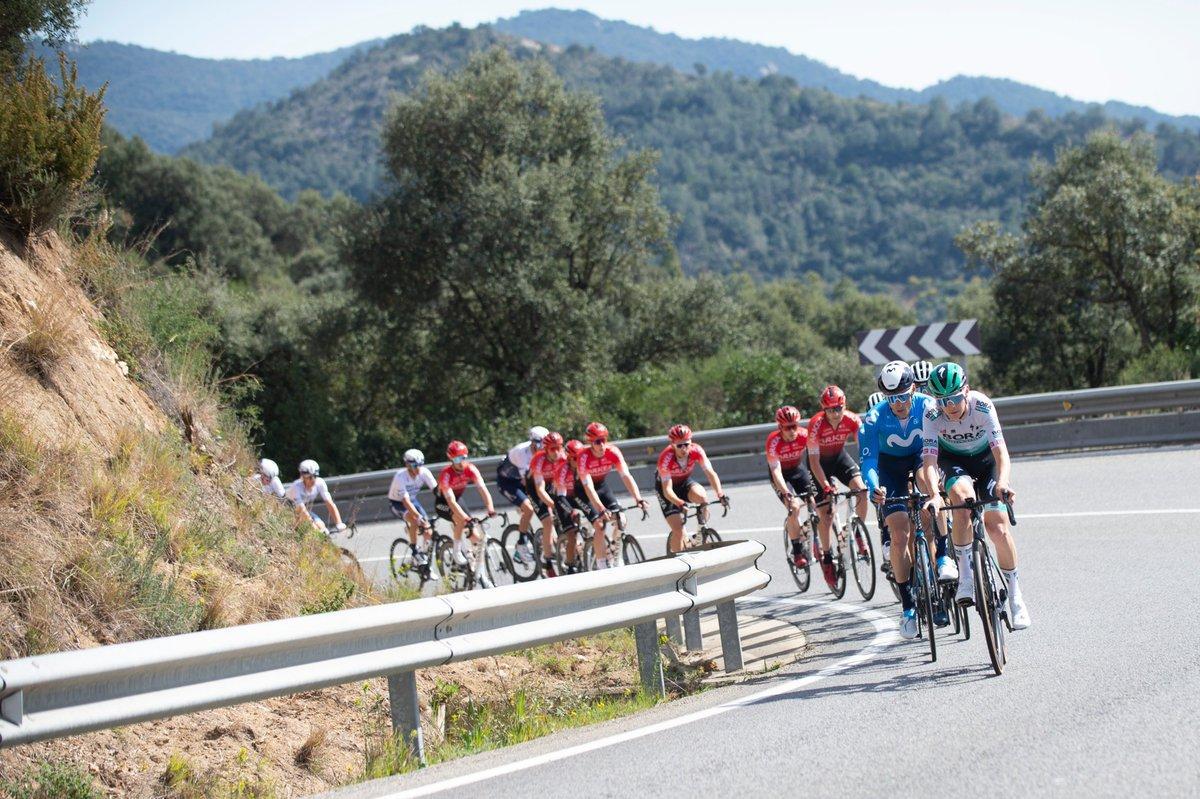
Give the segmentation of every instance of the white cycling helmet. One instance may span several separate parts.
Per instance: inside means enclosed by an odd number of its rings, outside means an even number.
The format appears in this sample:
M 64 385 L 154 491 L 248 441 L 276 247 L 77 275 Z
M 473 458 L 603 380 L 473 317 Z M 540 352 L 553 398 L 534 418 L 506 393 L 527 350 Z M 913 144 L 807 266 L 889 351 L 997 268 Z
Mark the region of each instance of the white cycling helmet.
M 921 360 L 911 364 L 914 380 L 917 385 L 924 385 L 928 380 L 933 366 L 928 360 Z
M 259 461 L 259 473 L 269 479 L 273 479 L 278 477 L 280 473 L 277 463 L 270 459 L 264 458 Z
M 882 392 L 877 391 L 869 396 L 867 400 L 867 406 L 868 410 L 875 407 L 880 403 L 884 401 L 885 397 Z
M 300 475 L 309 474 L 315 476 L 319 476 L 319 465 L 315 460 L 309 459 L 305 459 L 299 463 L 298 471 Z
M 528 431 L 528 437 L 530 441 L 535 444 L 540 444 L 542 441 L 549 433 L 548 429 L 542 426 L 533 426 Z
M 425 457 L 422 451 L 414 448 L 404 452 L 403 459 L 406 465 L 417 467 L 425 465 Z
M 913 371 L 908 364 L 903 361 L 897 360 L 885 364 L 880 371 L 877 380 L 877 386 L 880 391 L 887 394 L 897 394 L 908 390 L 914 383 Z

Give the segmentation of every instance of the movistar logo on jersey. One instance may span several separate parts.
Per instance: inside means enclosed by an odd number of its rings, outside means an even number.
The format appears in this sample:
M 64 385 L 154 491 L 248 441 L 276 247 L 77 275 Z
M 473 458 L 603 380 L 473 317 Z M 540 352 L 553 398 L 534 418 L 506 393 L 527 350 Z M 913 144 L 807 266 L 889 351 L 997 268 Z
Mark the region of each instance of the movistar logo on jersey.
M 894 433 L 889 435 L 886 440 L 887 445 L 894 448 L 909 447 L 915 443 L 921 438 L 922 432 L 920 428 L 915 428 L 906 436 L 902 437 L 898 434 Z

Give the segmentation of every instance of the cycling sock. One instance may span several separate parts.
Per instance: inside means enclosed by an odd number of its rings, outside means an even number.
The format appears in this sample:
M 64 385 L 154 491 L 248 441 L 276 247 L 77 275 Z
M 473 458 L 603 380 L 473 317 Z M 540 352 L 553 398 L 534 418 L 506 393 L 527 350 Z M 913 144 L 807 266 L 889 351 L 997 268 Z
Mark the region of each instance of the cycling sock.
M 909 580 L 898 584 L 900 592 L 902 607 L 906 611 L 914 608 L 915 604 L 912 587 L 912 580 L 910 575 Z
M 596 561 L 596 569 L 604 569 L 608 568 L 608 562 L 607 558 L 598 558 Z
M 880 528 L 880 539 L 882 545 L 890 545 L 890 530 L 886 524 Z
M 972 545 L 961 546 L 955 545 L 955 550 L 959 567 L 960 575 L 964 576 L 971 573 L 971 563 Z
M 794 556 L 802 554 L 802 540 L 798 538 L 791 540 L 792 552 Z
M 935 542 L 935 557 L 939 558 L 947 556 L 948 544 L 948 536 L 944 535 L 937 535 Z
M 1014 597 L 1020 595 L 1020 591 L 1018 583 L 1018 578 L 1017 571 L 1015 568 L 1012 570 L 1001 570 L 1006 581 L 1009 595 Z

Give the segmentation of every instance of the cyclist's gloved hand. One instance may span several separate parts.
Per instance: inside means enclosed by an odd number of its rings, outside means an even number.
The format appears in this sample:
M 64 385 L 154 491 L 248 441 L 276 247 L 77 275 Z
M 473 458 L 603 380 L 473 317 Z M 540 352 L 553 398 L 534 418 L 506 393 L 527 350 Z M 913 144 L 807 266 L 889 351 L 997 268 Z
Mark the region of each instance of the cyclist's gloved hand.
M 335 528 L 337 532 L 342 532 L 346 530 L 347 526 L 343 523 L 339 522 Z
M 494 508 L 491 508 L 487 509 L 487 514 L 489 518 L 494 517 L 498 514 L 497 513 Z
M 872 498 L 875 503 L 881 505 L 886 499 L 886 491 L 881 487 L 875 489 L 872 495 Z

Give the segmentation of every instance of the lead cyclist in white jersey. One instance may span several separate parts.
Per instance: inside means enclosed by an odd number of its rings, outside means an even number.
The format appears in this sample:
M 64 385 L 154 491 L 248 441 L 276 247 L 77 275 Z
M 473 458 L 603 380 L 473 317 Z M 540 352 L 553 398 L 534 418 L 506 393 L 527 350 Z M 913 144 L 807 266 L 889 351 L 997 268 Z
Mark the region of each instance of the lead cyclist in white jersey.
M 322 532 L 329 533 L 328 529 L 321 519 L 312 514 L 311 507 L 318 498 L 324 503 L 336 531 L 340 532 L 346 529 L 338 509 L 332 498 L 326 483 L 319 475 L 319 466 L 315 460 L 307 459 L 298 464 L 299 478 L 288 486 L 286 497 L 296 508 L 297 518 L 308 522 Z
M 923 445 L 921 473 L 926 485 L 937 486 L 940 479 L 939 468 L 944 477 L 944 486 L 952 505 L 973 499 L 992 500 L 984 512 L 984 528 L 995 547 L 997 560 L 1007 582 L 1009 607 L 1013 629 L 1025 629 L 1031 624 L 1018 579 L 1016 546 L 1009 528 L 1005 505 L 999 498 L 1016 496 L 1010 487 L 1010 461 L 995 407 L 988 397 L 969 388 L 963 368 L 953 363 L 943 363 L 934 368 L 927 384 L 927 392 L 937 403 L 924 414 L 922 428 Z M 969 511 L 955 509 L 952 533 L 959 567 L 959 587 L 955 600 L 962 606 L 973 604 L 975 591 L 971 559 L 972 539 Z M 942 503 L 940 497 L 934 497 L 931 503 L 939 513 Z
M 424 564 L 432 536 L 432 529 L 427 511 L 421 503 L 418 496 L 421 489 L 437 492 L 437 480 L 425 465 L 425 457 L 419 449 L 408 449 L 403 456 L 405 468 L 398 470 L 394 476 L 388 491 L 389 506 L 393 515 L 405 521 L 409 540 L 418 562 Z M 417 534 L 419 528 L 422 533 L 422 545 L 418 547 Z

